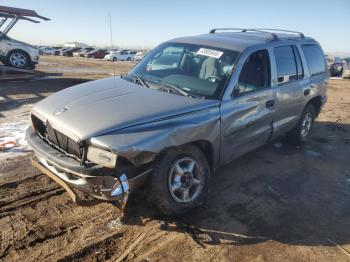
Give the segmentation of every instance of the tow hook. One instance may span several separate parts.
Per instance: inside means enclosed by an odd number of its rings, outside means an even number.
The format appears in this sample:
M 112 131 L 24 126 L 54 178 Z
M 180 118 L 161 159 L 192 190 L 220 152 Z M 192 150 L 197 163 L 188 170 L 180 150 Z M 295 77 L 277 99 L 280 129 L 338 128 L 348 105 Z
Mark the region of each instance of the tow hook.
M 125 174 L 123 174 L 118 178 L 118 182 L 116 187 L 112 190 L 111 195 L 113 197 L 121 197 L 121 200 L 119 201 L 117 206 L 119 207 L 121 211 L 124 211 L 126 206 L 129 194 L 129 185 L 127 177 Z

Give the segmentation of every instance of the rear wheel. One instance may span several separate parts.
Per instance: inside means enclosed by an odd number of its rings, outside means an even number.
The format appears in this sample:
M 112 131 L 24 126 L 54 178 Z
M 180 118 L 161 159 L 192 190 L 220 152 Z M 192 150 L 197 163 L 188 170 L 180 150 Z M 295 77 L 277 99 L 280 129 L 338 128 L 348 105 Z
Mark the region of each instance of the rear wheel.
M 117 57 L 113 57 L 112 61 L 117 61 Z
M 153 205 L 164 214 L 169 215 L 178 215 L 186 212 L 193 208 L 202 204 L 207 190 L 208 182 L 210 171 L 208 163 L 205 157 L 200 149 L 193 145 L 189 145 L 171 149 L 159 155 L 156 159 L 150 181 L 148 197 Z
M 293 144 L 301 144 L 307 142 L 312 130 L 313 125 L 316 114 L 316 113 L 315 109 L 313 105 L 309 104 L 305 108 L 302 114 L 296 127 L 292 130 L 286 134 L 288 141 L 292 143 Z
M 21 50 L 14 50 L 10 52 L 7 57 L 7 64 L 13 67 L 20 68 L 20 69 L 28 67 L 29 63 L 30 65 L 30 60 L 28 54 L 25 52 Z
M 131 61 L 131 57 L 129 57 L 128 56 L 127 61 Z

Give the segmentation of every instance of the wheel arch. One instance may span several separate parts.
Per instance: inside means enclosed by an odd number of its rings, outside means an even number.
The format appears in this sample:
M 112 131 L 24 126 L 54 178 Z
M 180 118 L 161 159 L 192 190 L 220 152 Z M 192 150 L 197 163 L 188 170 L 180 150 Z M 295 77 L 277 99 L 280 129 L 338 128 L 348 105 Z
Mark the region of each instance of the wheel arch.
M 183 144 L 178 146 L 174 146 L 168 147 L 163 149 L 159 154 L 161 154 L 171 149 L 178 147 L 182 147 L 190 145 L 193 145 L 197 147 L 203 154 L 207 160 L 211 171 L 215 169 L 215 157 L 214 148 L 210 141 L 206 140 L 196 140 L 198 141 L 194 141 Z
M 315 116 L 316 118 L 319 114 L 321 110 L 322 104 L 322 98 L 319 94 L 319 96 L 317 96 L 309 100 L 305 107 L 311 104 L 312 105 L 314 106 L 316 112 L 316 116 Z

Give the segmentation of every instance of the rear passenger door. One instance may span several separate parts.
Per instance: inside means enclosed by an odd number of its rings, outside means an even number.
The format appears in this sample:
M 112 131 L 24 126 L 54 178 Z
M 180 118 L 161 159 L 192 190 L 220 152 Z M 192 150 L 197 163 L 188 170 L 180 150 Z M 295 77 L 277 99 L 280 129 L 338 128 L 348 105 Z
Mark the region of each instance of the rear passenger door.
M 254 51 L 246 56 L 241 58 L 240 64 L 242 64 L 240 72 L 232 93 L 226 98 L 222 102 L 220 110 L 221 116 L 221 157 L 222 163 L 226 163 L 237 157 L 266 143 L 271 135 L 272 127 L 272 119 L 274 104 L 273 91 L 271 87 L 271 77 L 270 56 L 268 50 L 264 49 L 262 50 Z M 236 70 L 239 71 L 239 66 Z
M 274 47 L 275 65 L 277 76 L 276 97 L 275 112 L 273 118 L 273 138 L 277 137 L 294 127 L 297 123 L 303 108 L 304 100 L 304 88 L 307 89 L 308 83 L 304 79 L 304 72 L 298 48 L 293 45 L 286 45 Z

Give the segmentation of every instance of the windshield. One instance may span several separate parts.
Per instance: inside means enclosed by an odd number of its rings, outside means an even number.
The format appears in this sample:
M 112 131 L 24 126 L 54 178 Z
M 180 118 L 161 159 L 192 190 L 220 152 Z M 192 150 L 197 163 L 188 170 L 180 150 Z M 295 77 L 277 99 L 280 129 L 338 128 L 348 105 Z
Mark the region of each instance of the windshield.
M 129 72 L 128 76 L 133 77 L 137 76 L 145 81 L 149 85 L 155 84 L 163 86 L 172 86 L 190 94 L 207 98 L 218 98 L 234 68 L 237 57 L 239 53 L 235 51 L 227 50 L 214 47 L 207 47 L 198 45 L 178 43 L 164 43 L 154 49 L 138 64 Z

